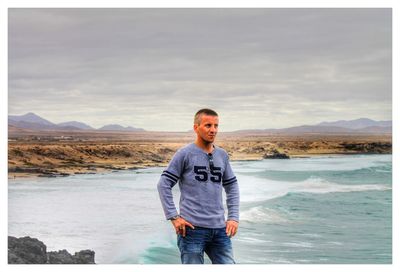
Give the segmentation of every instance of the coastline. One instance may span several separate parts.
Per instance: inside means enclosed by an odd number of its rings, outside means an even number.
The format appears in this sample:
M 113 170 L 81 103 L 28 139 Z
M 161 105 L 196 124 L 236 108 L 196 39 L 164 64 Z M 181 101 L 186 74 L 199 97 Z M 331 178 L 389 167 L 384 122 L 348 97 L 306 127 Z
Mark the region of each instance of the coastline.
M 33 177 L 42 177 L 47 178 L 83 174 L 95 174 L 121 170 L 129 170 L 144 169 L 150 167 L 163 167 L 167 166 L 172 157 L 179 148 L 191 142 L 191 139 L 186 138 L 180 142 L 175 138 L 171 139 L 167 138 L 163 141 L 145 141 L 141 139 L 126 141 L 113 140 L 109 141 L 67 142 L 53 141 L 13 141 L 8 144 L 8 180 Z M 304 158 L 304 157 L 364 154 L 392 154 L 392 148 L 391 137 L 367 137 L 357 136 L 335 137 L 319 136 L 306 136 L 256 137 L 221 137 L 215 144 L 228 152 L 231 161 L 247 161 L 267 159 Z
M 133 170 L 141 170 L 150 168 L 155 167 L 166 167 L 167 164 L 163 165 L 155 164 L 157 165 L 153 165 L 139 166 L 134 169 L 116 169 L 112 170 L 100 169 L 96 172 L 82 172 L 76 173 L 71 168 L 71 173 L 67 175 L 55 175 L 51 177 L 39 176 L 38 174 L 28 173 L 8 173 L 8 181 L 19 180 L 17 181 L 26 180 L 30 178 L 38 178 L 47 179 L 57 177 L 67 176 L 74 175 L 87 175 L 102 174 L 106 174 L 112 172 L 126 171 Z M 336 157 L 356 155 L 391 155 L 391 153 L 384 153 L 386 154 L 378 153 L 333 153 L 331 154 L 323 153 L 321 154 L 294 155 L 289 158 L 294 159 L 306 158 L 319 157 Z M 268 160 L 263 158 L 257 159 L 250 158 L 248 159 L 243 159 L 229 160 L 232 162 L 236 162 L 253 161 Z

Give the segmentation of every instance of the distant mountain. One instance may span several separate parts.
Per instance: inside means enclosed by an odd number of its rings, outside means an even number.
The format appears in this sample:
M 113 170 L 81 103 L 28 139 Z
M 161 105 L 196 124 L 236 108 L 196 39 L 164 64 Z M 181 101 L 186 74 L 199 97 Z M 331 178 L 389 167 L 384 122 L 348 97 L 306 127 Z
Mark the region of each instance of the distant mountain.
M 336 134 L 341 133 L 354 133 L 354 130 L 352 130 L 340 127 L 325 127 L 306 125 L 302 125 L 304 126 L 298 126 L 286 128 L 278 129 L 273 129 L 255 130 L 251 130 L 239 131 L 242 132 L 263 133 L 280 134 L 295 134 L 312 133 L 321 134 L 332 133 Z
M 315 126 L 306 125 L 302 126 L 299 126 L 282 129 L 280 130 L 281 132 L 290 133 L 346 133 L 350 132 L 349 129 L 341 127 L 330 126 L 323 127 L 325 126 Z
M 392 121 L 376 121 L 366 118 L 360 118 L 360 119 L 345 121 L 347 120 L 341 120 L 333 122 L 323 122 L 316 125 L 319 126 L 331 126 L 347 128 L 352 129 L 361 129 L 369 127 L 391 127 L 392 125 Z
M 81 129 L 74 126 L 68 124 L 58 125 L 51 122 L 33 113 L 28 113 L 28 114 L 17 116 L 10 115 L 8 119 L 8 124 L 17 128 L 27 129 L 34 130 L 74 130 Z
M 369 134 L 392 133 L 392 127 L 382 127 L 376 126 L 359 129 L 352 129 L 340 127 L 328 126 L 296 126 L 298 127 L 293 127 L 281 129 L 276 129 L 254 130 L 245 130 L 233 131 L 239 133 L 244 133 L 265 134 L 265 133 L 272 134 L 356 134 L 360 133 L 365 134 Z
M 27 129 L 16 127 L 12 125 L 9 124 L 8 127 L 8 133 L 27 132 L 25 131 L 32 132 L 32 131 Z
M 376 121 L 366 118 L 359 118 L 361 119 L 347 121 L 343 120 L 338 121 L 334 122 L 323 122 L 316 125 L 307 125 L 278 129 L 264 129 L 242 130 L 235 132 L 244 133 L 254 133 L 289 134 L 302 134 L 306 133 L 317 134 L 349 134 L 364 133 L 368 134 L 391 133 L 392 131 L 392 121 Z
M 67 127 L 72 127 L 85 130 L 94 130 L 94 128 L 84 123 L 75 121 L 71 121 L 69 122 L 65 122 L 57 124 L 58 126 Z
M 57 125 L 33 113 L 27 113 L 27 114 L 19 116 L 11 115 L 8 117 L 8 124 L 18 128 L 30 129 L 37 130 L 41 130 L 56 129 Z
M 327 134 L 341 134 L 368 133 L 375 134 L 392 132 L 392 121 L 376 121 L 366 118 L 362 118 L 354 120 L 341 120 L 333 122 L 323 122 L 316 125 L 308 125 L 298 126 L 280 129 L 263 129 L 241 130 L 234 132 L 245 133 L 261 133 L 284 134 L 300 134 L 304 133 Z M 8 120 L 9 129 L 16 129 L 18 128 L 32 130 L 97 130 L 84 123 L 75 121 L 66 122 L 55 124 L 31 112 L 21 116 L 9 115 Z M 146 131 L 143 129 L 130 126 L 126 127 L 116 124 L 110 124 L 97 129 L 101 131 Z
M 109 124 L 111 125 L 106 125 L 98 129 L 99 130 L 105 130 L 122 131 L 145 131 L 144 129 L 140 128 L 135 128 L 130 126 L 126 127 L 120 126 L 122 125 L 114 124 Z
M 21 122 L 35 123 L 36 124 L 48 126 L 55 126 L 55 124 L 31 112 L 24 115 L 19 116 L 11 115 L 8 116 L 8 119 L 14 122 L 14 123 Z
M 353 134 L 362 133 L 371 134 L 388 133 L 392 133 L 392 127 L 387 127 L 373 126 L 365 127 L 358 129 L 354 129 L 336 126 L 300 126 L 298 127 L 293 127 L 280 130 L 280 132 L 291 134 L 311 133 L 320 134 Z
M 16 121 L 8 119 L 8 124 L 18 128 L 30 129 L 35 130 L 44 130 L 55 129 L 58 127 L 55 125 L 46 125 L 38 123 L 35 123 L 23 121 Z
M 392 133 L 392 126 L 388 127 L 384 126 L 372 126 L 364 128 L 360 129 L 357 129 L 358 132 L 367 133 Z
M 129 126 L 125 128 L 127 129 L 125 130 L 132 131 L 145 131 L 145 130 L 141 128 L 137 128 L 130 126 Z
M 14 115 L 8 115 L 8 122 L 9 128 L 15 129 L 17 128 L 33 130 L 96 130 L 90 126 L 84 123 L 75 121 L 66 122 L 55 124 L 33 113 L 26 113 L 28 114 L 18 116 Z M 117 125 L 107 125 L 97 130 L 107 130 L 126 131 L 145 131 L 144 129 L 131 127 L 132 126 L 124 127 Z

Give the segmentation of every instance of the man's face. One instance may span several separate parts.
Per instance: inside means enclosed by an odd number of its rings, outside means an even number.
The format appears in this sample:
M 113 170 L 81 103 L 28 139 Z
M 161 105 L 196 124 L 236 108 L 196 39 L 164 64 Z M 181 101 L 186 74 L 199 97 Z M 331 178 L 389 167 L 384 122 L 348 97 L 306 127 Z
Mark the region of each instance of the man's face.
M 199 117 L 201 121 L 200 124 L 194 124 L 194 130 L 198 136 L 199 137 L 205 142 L 208 143 L 213 143 L 217 134 L 218 130 L 218 125 L 219 121 L 218 116 L 212 116 L 203 114 Z

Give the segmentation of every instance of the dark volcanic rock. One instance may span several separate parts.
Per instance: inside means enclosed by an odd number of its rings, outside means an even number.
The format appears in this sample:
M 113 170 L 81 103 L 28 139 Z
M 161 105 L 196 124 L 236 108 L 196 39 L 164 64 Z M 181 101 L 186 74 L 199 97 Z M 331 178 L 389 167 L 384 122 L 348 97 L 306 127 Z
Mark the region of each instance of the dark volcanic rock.
M 72 255 L 66 250 L 62 250 L 49 252 L 46 252 L 46 245 L 42 242 L 37 239 L 27 236 L 22 238 L 18 238 L 10 236 L 8 236 L 8 263 L 11 264 L 95 264 L 95 252 L 91 250 L 82 250 Z
M 75 254 L 73 257 L 75 261 L 76 264 L 95 264 L 94 258 L 95 256 L 95 252 L 91 250 L 82 250 L 80 251 L 75 253 Z
M 366 143 L 349 143 L 345 142 L 340 145 L 347 150 L 349 150 L 364 153 L 380 154 L 384 153 L 385 154 L 392 153 L 392 144 L 390 143 L 382 143 L 378 142 Z
M 65 173 L 46 173 L 38 175 L 38 177 L 46 177 L 50 178 L 61 177 L 69 176 L 71 174 Z
M 8 263 L 29 264 L 44 264 L 47 262 L 46 245 L 42 242 L 37 239 L 28 237 L 28 236 L 20 238 L 13 237 L 8 235 Z
M 277 150 L 272 150 L 271 152 L 267 153 L 262 157 L 265 159 L 290 159 L 290 158 L 287 154 L 278 152 Z
M 48 259 L 48 263 L 53 264 L 95 264 L 94 260 L 95 254 L 95 252 L 91 250 L 82 250 L 72 255 L 66 250 L 62 250 L 49 252 L 47 253 Z
M 75 262 L 74 258 L 73 257 L 68 251 L 64 249 L 64 250 L 55 251 L 49 252 L 47 253 L 48 257 L 48 263 L 53 264 L 74 264 Z

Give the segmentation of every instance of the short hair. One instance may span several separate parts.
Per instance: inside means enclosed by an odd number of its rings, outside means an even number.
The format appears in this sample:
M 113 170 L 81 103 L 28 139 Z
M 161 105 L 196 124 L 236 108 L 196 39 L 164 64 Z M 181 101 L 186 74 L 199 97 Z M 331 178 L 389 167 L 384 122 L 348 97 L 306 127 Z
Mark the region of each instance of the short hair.
M 195 114 L 194 119 L 194 123 L 199 124 L 200 124 L 200 119 L 203 114 L 205 115 L 214 116 L 218 116 L 217 112 L 211 109 L 206 108 L 202 108 L 204 109 L 201 109 Z

